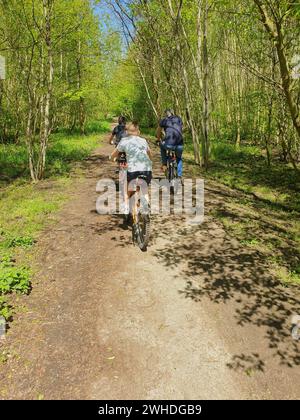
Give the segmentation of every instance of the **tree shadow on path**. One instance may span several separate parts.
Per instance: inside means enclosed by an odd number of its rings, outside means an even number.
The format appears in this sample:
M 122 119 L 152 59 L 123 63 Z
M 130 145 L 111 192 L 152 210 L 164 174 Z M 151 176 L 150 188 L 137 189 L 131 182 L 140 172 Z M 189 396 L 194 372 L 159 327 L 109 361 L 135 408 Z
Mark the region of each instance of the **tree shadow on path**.
M 269 273 L 264 256 L 257 251 L 242 246 L 227 235 L 221 226 L 208 217 L 203 225 L 191 228 L 185 228 L 179 218 L 173 218 L 171 222 L 165 221 L 164 228 L 164 245 L 160 246 L 154 253 L 159 262 L 171 269 L 177 267 L 179 271 L 178 277 L 186 280 L 186 286 L 179 293 L 183 296 L 196 302 L 200 302 L 204 299 L 208 299 L 215 304 L 223 304 L 230 305 L 234 310 L 234 315 L 237 325 L 243 327 L 252 326 L 264 329 L 265 343 L 258 343 L 258 348 L 268 347 L 280 365 L 291 367 L 298 366 L 300 362 L 300 357 L 298 343 L 291 338 L 291 315 L 299 313 L 300 308 L 299 291 L 296 286 L 285 287 Z M 260 371 L 264 371 L 264 362 L 257 353 L 247 355 L 243 353 L 234 356 L 232 362 L 227 366 L 236 370 L 249 368 Z M 163 236 L 159 228 L 157 234 Z

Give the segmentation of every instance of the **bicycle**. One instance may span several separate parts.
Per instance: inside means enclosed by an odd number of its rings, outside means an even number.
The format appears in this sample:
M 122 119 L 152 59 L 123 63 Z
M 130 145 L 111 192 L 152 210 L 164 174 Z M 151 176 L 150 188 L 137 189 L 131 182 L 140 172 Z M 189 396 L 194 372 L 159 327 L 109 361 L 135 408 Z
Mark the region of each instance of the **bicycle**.
M 122 152 L 123 153 L 120 153 L 118 158 L 116 159 L 117 163 L 117 171 L 119 172 L 124 171 L 124 173 L 127 169 L 127 162 L 126 153 Z
M 171 149 L 167 149 L 167 167 L 166 176 L 170 184 L 171 192 L 176 193 L 178 189 L 178 181 L 177 183 L 178 178 L 178 174 L 177 161 L 175 150 Z
M 146 253 L 150 238 L 150 207 L 149 203 L 147 199 L 143 193 L 143 189 L 140 181 L 146 182 L 146 176 L 140 175 L 136 180 L 136 190 L 133 195 L 134 199 L 134 204 L 132 210 L 132 236 L 133 244 L 137 244 L 141 250 Z M 138 198 L 137 193 L 140 193 Z
M 180 182 L 180 180 L 178 174 L 178 168 L 176 152 L 176 148 L 172 148 L 168 148 L 166 149 L 167 161 L 167 168 L 165 171 L 165 176 L 167 181 L 169 182 L 171 195 L 172 194 L 177 194 L 179 188 Z M 157 139 L 156 145 L 157 143 L 157 146 L 161 147 L 161 141 Z
M 166 152 L 167 156 L 167 168 L 165 172 L 166 179 L 168 180 L 170 187 L 170 191 L 173 195 L 177 194 L 179 187 L 180 182 L 178 174 L 178 168 L 177 161 L 176 150 L 171 148 L 167 148 Z

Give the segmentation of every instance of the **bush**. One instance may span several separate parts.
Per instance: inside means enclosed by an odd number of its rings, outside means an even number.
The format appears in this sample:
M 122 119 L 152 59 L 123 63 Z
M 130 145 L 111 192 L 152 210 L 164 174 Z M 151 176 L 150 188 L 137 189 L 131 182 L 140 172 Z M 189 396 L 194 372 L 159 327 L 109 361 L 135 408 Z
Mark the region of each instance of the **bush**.
M 0 295 L 2 295 L 14 292 L 23 294 L 27 294 L 30 290 L 30 273 L 27 267 L 17 267 L 10 256 L 5 256 L 5 255 L 0 258 Z

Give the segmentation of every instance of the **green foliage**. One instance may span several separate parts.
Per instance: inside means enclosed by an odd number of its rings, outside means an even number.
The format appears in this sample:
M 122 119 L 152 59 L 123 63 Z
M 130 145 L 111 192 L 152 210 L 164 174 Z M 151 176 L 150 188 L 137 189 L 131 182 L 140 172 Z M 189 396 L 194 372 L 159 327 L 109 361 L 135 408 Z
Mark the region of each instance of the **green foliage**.
M 11 183 L 4 189 L 0 190 L 0 309 L 0 315 L 9 321 L 13 313 L 13 306 L 8 297 L 12 294 L 26 294 L 30 292 L 31 284 L 31 270 L 24 264 L 16 264 L 14 257 L 19 248 L 23 248 L 25 253 L 33 246 L 38 233 L 45 225 L 51 221 L 51 215 L 59 209 L 66 197 L 66 190 L 69 184 L 69 179 L 63 176 L 69 174 L 75 161 L 85 158 L 99 143 L 99 134 L 101 135 L 109 129 L 109 124 L 105 122 L 91 124 L 89 128 L 91 134 L 87 136 L 73 135 L 61 132 L 52 136 L 47 166 L 48 174 L 52 176 L 52 180 L 44 183 L 50 182 L 50 189 L 39 184 L 29 184 L 23 178 Z M 7 155 L 13 156 L 12 150 L 21 150 L 23 145 L 0 145 Z M 18 171 L 18 160 L 13 172 L 17 177 Z M 24 149 L 24 160 L 27 154 Z
M 109 122 L 104 121 L 100 122 L 92 122 L 87 125 L 87 135 L 83 136 L 78 133 L 73 134 L 64 129 L 51 136 L 47 157 L 46 166 L 46 176 L 66 175 L 70 172 L 73 162 L 79 161 L 85 157 L 96 147 L 99 142 L 99 135 L 109 131 L 110 127 Z M 0 167 L 1 171 L 0 180 L 0 184 L 6 184 L 19 177 L 29 177 L 29 172 L 27 166 L 27 152 L 26 147 L 23 143 L 18 145 L 12 144 L 0 144 Z
M 238 151 L 234 145 L 223 141 L 215 141 L 212 145 L 212 153 L 213 159 L 208 171 L 204 174 L 197 168 L 195 175 L 201 175 L 234 189 L 234 194 L 229 190 L 223 207 L 214 209 L 213 216 L 220 220 L 229 234 L 238 239 L 243 246 L 253 248 L 266 256 L 266 260 L 274 273 L 284 284 L 299 284 L 300 264 L 300 175 L 289 165 L 274 160 L 271 167 L 265 166 L 265 159 L 258 147 L 254 146 L 241 146 Z
M 5 364 L 8 360 L 8 355 L 6 351 L 2 351 L 0 354 L 0 364 Z
M 0 316 L 4 317 L 7 321 L 8 320 L 12 317 L 13 311 L 11 305 L 8 304 L 6 300 L 3 296 L 0 296 Z M 1 362 L 1 354 L 0 356 L 0 364 Z
M 210 176 L 231 187 L 239 189 L 245 192 L 252 193 L 268 201 L 279 208 L 281 205 L 294 210 L 300 211 L 300 173 L 296 172 L 290 165 L 284 165 L 279 162 L 275 162 L 270 168 L 265 165 L 265 159 L 260 149 L 256 146 L 242 146 L 238 151 L 234 145 L 223 141 L 215 141 L 212 145 L 212 164 L 210 170 Z
M 92 134 L 87 136 L 73 135 L 67 135 L 63 133 L 57 133 L 53 138 L 50 145 L 47 158 L 46 175 L 50 176 L 65 175 L 69 173 L 74 162 L 84 159 L 99 143 L 99 134 Z
M 236 162 L 241 162 L 246 161 L 250 158 L 256 161 L 258 159 L 262 160 L 263 159 L 261 151 L 258 147 L 250 145 L 243 145 L 238 151 L 235 145 L 227 141 L 212 141 L 211 148 L 211 157 L 213 161 L 224 161 L 228 160 L 231 162 L 235 161 Z
M 5 248 L 17 248 L 15 247 L 29 248 L 33 245 L 35 241 L 34 240 L 32 237 L 21 237 L 23 236 L 19 237 L 8 238 L 2 242 L 0 242 L 0 247 Z
M 10 256 L 2 256 L 0 259 L 0 295 L 2 295 L 14 292 L 23 294 L 27 294 L 30 289 L 30 270 L 26 267 L 21 267 L 15 266 L 14 262 Z
M 26 173 L 28 173 L 27 168 L 27 154 L 25 145 L 7 144 L 0 144 L 0 183 L 16 178 Z
M 259 239 L 255 238 L 250 238 L 252 239 L 247 239 L 241 240 L 241 244 L 243 244 L 249 246 L 254 246 L 259 245 L 260 241 Z
M 195 151 L 196 159 L 203 164 L 204 156 L 200 156 L 206 148 L 202 129 L 205 122 L 203 104 L 207 102 L 209 110 L 208 141 L 212 144 L 216 138 L 224 141 L 223 152 L 220 146 L 215 150 L 213 143 L 211 148 L 213 160 L 217 153 L 227 153 L 229 148 L 235 148 L 234 144 L 255 145 L 254 153 L 264 151 L 265 166 L 279 156 L 282 161 L 292 163 L 296 169 L 300 161 L 299 137 L 294 127 L 288 100 L 281 87 L 282 79 L 277 52 L 262 22 L 254 1 L 224 0 L 216 2 L 208 0 L 209 14 L 205 15 L 205 2 L 197 2 L 192 0 L 165 2 L 155 0 L 139 2 L 133 0 L 122 4 L 119 9 L 123 21 L 131 26 L 130 19 L 134 21 L 138 30 L 133 33 L 134 42 L 130 45 L 126 60 L 122 62 L 116 78 L 112 83 L 112 87 L 117 86 L 115 97 L 121 102 L 114 109 L 127 112 L 144 125 L 152 126 L 157 123 L 153 107 L 160 116 L 164 108 L 172 106 L 182 117 L 189 135 L 193 137 L 192 147 Z M 297 20 L 297 7 L 283 0 L 272 2 L 262 1 L 272 19 L 279 19 L 285 41 L 283 47 L 290 68 L 298 64 L 300 27 Z M 294 79 L 290 87 L 290 98 L 294 98 L 296 110 L 299 97 L 300 79 Z M 205 25 L 208 30 L 208 68 L 204 69 L 203 48 L 206 37 L 203 32 Z M 208 73 L 208 96 L 204 102 L 204 76 Z M 130 89 L 133 80 L 138 92 Z M 124 16 L 124 8 L 128 17 Z
M 92 149 L 96 147 L 101 139 L 101 135 L 109 129 L 108 122 L 98 122 L 90 125 L 90 135 L 84 136 L 67 134 L 66 132 L 59 132 L 52 136 L 47 166 L 49 175 L 53 178 L 38 184 L 28 183 L 27 179 L 18 179 L 10 183 L 0 190 L 0 314 L 7 319 L 12 318 L 13 304 L 9 302 L 11 294 L 28 294 L 30 290 L 31 270 L 27 268 L 29 264 L 27 259 L 31 248 L 34 244 L 39 233 L 43 227 L 53 219 L 53 214 L 59 209 L 66 198 L 66 192 L 70 183 L 69 174 L 75 162 L 88 156 Z M 17 147 L 21 149 L 23 145 L 7 145 L 2 148 L 6 153 L 11 147 L 14 151 Z M 20 250 L 22 257 L 26 263 L 22 262 L 16 263 L 19 259 Z M 56 165 L 60 165 L 59 170 Z M 17 165 L 15 169 L 17 175 Z
M 5 168 L 0 173 L 0 183 L 22 175 L 27 176 L 30 168 L 30 175 L 36 182 L 45 176 L 44 162 L 47 161 L 47 148 L 51 131 L 67 131 L 72 133 L 91 134 L 90 128 L 94 125 L 93 121 L 103 119 L 110 110 L 108 74 L 115 68 L 115 63 L 111 63 L 112 49 L 116 49 L 116 53 L 120 52 L 120 36 L 99 24 L 92 2 L 83 0 L 44 2 L 37 0 L 11 0 L 10 2 L 0 1 L 0 43 L 6 59 L 6 81 L 0 81 L 0 140 L 1 144 L 0 157 L 0 168 Z M 68 171 L 61 162 L 54 161 L 53 166 L 55 172 L 62 173 Z M 9 144 L 6 151 L 4 144 Z M 95 132 L 95 126 L 91 129 Z
M 110 100 L 109 108 L 116 115 L 124 115 L 132 119 L 139 119 L 139 115 L 137 115 L 136 111 L 138 107 L 139 97 L 143 92 L 143 88 L 139 79 L 136 68 L 132 62 L 128 59 L 120 62 L 118 66 L 114 70 L 110 77 L 109 84 L 110 87 L 108 92 Z M 148 109 L 148 104 L 144 100 L 144 109 Z

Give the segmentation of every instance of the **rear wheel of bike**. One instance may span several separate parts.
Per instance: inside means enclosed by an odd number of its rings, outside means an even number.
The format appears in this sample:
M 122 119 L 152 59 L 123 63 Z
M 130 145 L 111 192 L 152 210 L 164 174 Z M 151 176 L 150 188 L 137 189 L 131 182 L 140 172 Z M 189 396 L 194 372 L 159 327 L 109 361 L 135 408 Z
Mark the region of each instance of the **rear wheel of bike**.
M 135 239 L 139 247 L 143 252 L 147 251 L 147 247 L 149 242 L 150 236 L 150 218 L 149 214 L 145 214 L 139 213 L 137 218 L 137 222 L 135 226 L 134 225 L 135 233 Z
M 178 177 L 177 172 L 177 165 L 176 163 L 172 163 L 170 164 L 169 173 L 170 191 L 171 194 L 177 194 L 179 187 Z
M 167 174 L 168 180 L 171 184 L 173 177 L 173 166 L 171 162 L 169 162 L 168 167 L 168 172 Z
M 178 176 L 178 169 L 177 164 L 176 162 L 175 167 L 174 172 L 175 170 L 174 179 L 174 194 L 178 194 L 177 193 L 180 187 L 181 183 L 181 181 L 179 177 Z

